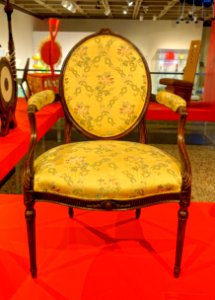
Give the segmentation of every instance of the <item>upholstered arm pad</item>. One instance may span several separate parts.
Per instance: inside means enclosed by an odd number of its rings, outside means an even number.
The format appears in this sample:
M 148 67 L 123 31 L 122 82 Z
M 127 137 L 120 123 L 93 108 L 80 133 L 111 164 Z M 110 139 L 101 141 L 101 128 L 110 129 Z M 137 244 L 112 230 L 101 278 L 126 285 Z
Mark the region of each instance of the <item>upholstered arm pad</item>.
M 55 98 L 55 93 L 51 90 L 45 90 L 40 92 L 39 92 L 30 97 L 28 101 L 28 105 L 35 105 L 38 111 L 43 107 L 50 103 L 54 102 Z
M 159 103 L 164 105 L 172 110 L 176 112 L 179 108 L 180 107 L 186 107 L 186 101 L 181 97 L 175 94 L 171 93 L 167 91 L 159 91 L 156 96 L 156 101 Z
M 159 83 L 164 85 L 171 86 L 175 86 L 185 88 L 191 88 L 193 85 L 193 83 L 183 80 L 170 78 L 164 78 L 160 79 Z

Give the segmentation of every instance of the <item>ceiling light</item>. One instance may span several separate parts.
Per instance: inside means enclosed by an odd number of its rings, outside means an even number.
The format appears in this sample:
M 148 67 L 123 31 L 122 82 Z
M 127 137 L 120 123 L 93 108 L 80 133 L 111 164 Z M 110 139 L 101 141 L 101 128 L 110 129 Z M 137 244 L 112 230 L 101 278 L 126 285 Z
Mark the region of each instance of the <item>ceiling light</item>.
M 198 23 L 198 18 L 195 14 L 193 18 L 194 23 L 198 24 L 196 23 Z
M 109 7 L 106 7 L 104 13 L 106 16 L 110 15 L 111 11 Z
M 190 10 L 189 9 L 188 14 L 191 18 L 192 17 L 194 13 L 194 11 Z
M 143 21 L 144 17 L 144 15 L 142 14 L 140 14 L 139 19 L 139 21 Z
M 76 13 L 76 6 L 73 4 L 71 8 L 69 9 L 72 13 Z
M 146 14 L 148 11 L 148 6 L 142 6 L 143 12 Z
M 73 4 L 71 3 L 70 2 L 67 8 L 67 9 L 71 11 L 73 8 Z
M 123 10 L 123 14 L 126 15 L 128 12 L 127 8 L 124 8 Z
M 61 5 L 65 8 L 67 8 L 69 5 L 70 1 L 66 0 L 62 0 Z
M 62 0 L 61 5 L 65 8 L 72 12 L 73 13 L 77 12 L 76 11 L 76 7 L 72 1 L 66 0 Z
M 205 18 L 204 17 L 205 13 L 204 8 L 212 7 L 212 21 L 214 17 L 214 9 L 213 0 L 196 1 L 194 0 L 180 0 L 181 4 L 181 11 L 180 15 L 177 20 L 176 23 L 178 23 L 177 21 L 185 21 L 186 25 L 187 24 L 192 21 L 195 23 L 198 23 L 198 20 L 203 21 L 204 21 Z M 198 18 L 195 14 L 196 10 L 196 6 L 201 6 L 201 8 L 197 10 L 201 10 L 201 17 Z M 186 14 L 185 9 L 186 4 L 192 5 L 193 6 L 189 8 Z
M 128 0 L 128 5 L 129 7 L 133 5 L 134 3 L 134 1 L 130 0 Z

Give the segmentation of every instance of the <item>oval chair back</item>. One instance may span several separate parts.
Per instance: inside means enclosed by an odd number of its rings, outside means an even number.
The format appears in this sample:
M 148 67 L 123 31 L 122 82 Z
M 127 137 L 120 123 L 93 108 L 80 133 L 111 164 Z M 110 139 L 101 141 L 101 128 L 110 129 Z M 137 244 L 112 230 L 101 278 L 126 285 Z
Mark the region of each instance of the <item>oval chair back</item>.
M 65 114 L 70 121 L 87 136 L 98 138 L 117 138 L 123 136 L 133 130 L 145 114 L 149 102 L 149 98 L 151 91 L 151 81 L 148 66 L 143 56 L 135 46 L 131 42 L 120 36 L 112 33 L 108 30 L 102 29 L 99 34 L 94 34 L 80 41 L 69 53 L 62 68 L 60 84 L 60 91 Z

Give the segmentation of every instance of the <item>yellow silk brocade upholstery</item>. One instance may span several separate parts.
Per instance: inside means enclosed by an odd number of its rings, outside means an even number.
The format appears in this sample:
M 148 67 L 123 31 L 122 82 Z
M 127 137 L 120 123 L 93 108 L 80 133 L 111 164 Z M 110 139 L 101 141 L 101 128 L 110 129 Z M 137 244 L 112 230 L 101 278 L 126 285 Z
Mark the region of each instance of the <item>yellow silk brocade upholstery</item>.
M 114 136 L 126 131 L 132 127 L 140 116 L 143 110 L 147 93 L 148 83 L 145 66 L 141 56 L 137 50 L 129 43 L 118 37 L 105 35 L 99 36 L 88 39 L 75 49 L 71 54 L 66 64 L 63 77 L 64 95 L 70 113 L 78 125 L 86 131 L 97 136 L 108 137 Z
M 91 141 L 87 142 L 79 142 L 62 145 L 49 150 L 37 158 L 34 165 L 35 172 L 34 187 L 34 191 L 43 192 L 49 192 L 79 198 L 91 200 L 98 200 L 113 199 L 124 200 L 137 199 L 146 196 L 155 194 L 177 192 L 181 191 L 182 178 L 180 166 L 177 160 L 165 152 L 152 146 L 138 143 L 123 141 Z
M 175 111 L 177 111 L 179 107 L 186 107 L 186 101 L 181 97 L 177 95 L 167 91 L 159 91 L 156 96 L 156 100 L 157 102 L 166 106 L 172 110 Z
M 55 98 L 55 93 L 51 90 L 45 90 L 40 92 L 39 92 L 30 97 L 28 101 L 28 105 L 34 105 L 38 108 L 36 109 L 39 110 L 45 106 L 53 102 L 54 102 Z

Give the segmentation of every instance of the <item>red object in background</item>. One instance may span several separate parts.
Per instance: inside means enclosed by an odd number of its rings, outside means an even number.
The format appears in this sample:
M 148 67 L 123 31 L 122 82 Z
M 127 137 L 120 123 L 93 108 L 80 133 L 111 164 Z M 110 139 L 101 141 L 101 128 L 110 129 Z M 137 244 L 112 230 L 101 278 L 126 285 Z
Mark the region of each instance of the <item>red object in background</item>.
M 54 66 L 59 60 L 61 56 L 61 50 L 59 45 L 55 41 L 59 28 L 59 21 L 60 20 L 51 18 L 50 17 L 49 22 L 50 40 L 48 40 L 42 44 L 40 52 L 42 60 L 48 65 L 49 65 L 51 70 L 52 76 L 54 76 Z
M 173 51 L 169 51 L 165 53 L 165 60 L 174 60 L 175 59 L 175 55 Z
M 41 48 L 41 55 L 42 59 L 45 63 L 51 67 L 52 66 L 57 63 L 61 55 L 61 52 L 59 47 L 57 43 L 54 42 L 52 46 L 51 44 L 51 40 L 47 40 L 49 41 L 44 42 Z M 53 47 L 53 51 L 51 50 Z
M 0 182 L 4 180 L 4 179 L 9 173 L 20 161 L 25 156 L 28 151 L 29 146 L 30 132 L 29 122 L 27 112 L 27 101 L 23 98 L 19 98 L 17 102 L 16 115 L 17 123 L 17 127 L 11 131 L 10 131 L 8 135 L 4 137 L 0 137 L 0 173 Z M 60 102 L 55 102 L 46 106 L 37 113 L 38 140 L 58 121 L 58 119 L 64 116 L 63 110 Z M 2 298 L 1 291 L 0 293 L 0 300 Z
M 212 24 L 211 27 L 209 44 L 208 53 L 205 76 L 204 90 L 203 97 L 203 102 L 207 103 L 212 106 L 211 107 L 211 111 L 212 109 L 215 116 L 215 91 L 214 87 L 215 83 L 215 20 L 212 20 Z

